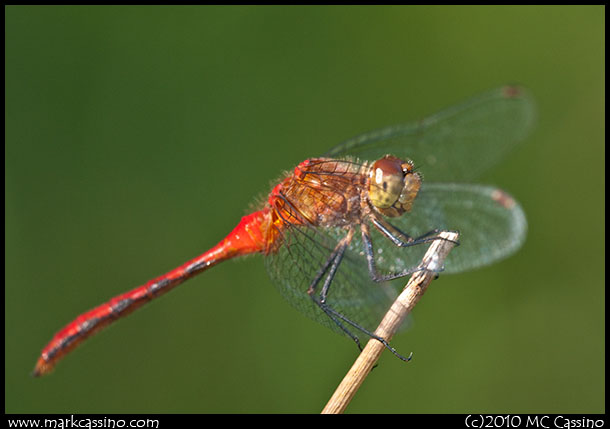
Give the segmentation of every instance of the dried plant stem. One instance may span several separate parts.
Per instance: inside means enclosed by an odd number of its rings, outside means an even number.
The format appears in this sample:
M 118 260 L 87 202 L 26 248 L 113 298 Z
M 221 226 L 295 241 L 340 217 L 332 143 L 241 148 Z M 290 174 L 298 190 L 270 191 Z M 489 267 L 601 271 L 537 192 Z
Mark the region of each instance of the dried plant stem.
M 435 240 L 430 246 L 423 258 L 420 267 L 427 268 L 413 274 L 402 293 L 398 297 L 384 317 L 374 333 L 389 342 L 403 321 L 420 299 L 429 284 L 437 275 L 437 271 L 443 264 L 446 257 L 457 241 L 459 236 L 457 232 L 443 232 L 438 235 L 443 240 Z M 323 414 L 335 414 L 343 412 L 386 347 L 379 341 L 371 338 L 322 411 Z

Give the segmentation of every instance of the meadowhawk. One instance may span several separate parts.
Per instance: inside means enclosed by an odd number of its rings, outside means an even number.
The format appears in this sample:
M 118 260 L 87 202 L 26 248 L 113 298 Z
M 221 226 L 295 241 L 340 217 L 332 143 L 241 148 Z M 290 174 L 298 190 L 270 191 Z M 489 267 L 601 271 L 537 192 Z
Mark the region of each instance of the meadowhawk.
M 197 274 L 225 260 L 252 253 L 263 253 L 269 275 L 286 299 L 305 314 L 337 332 L 349 336 L 359 345 L 361 339 L 372 336 L 405 360 L 381 338 L 371 333 L 396 294 L 392 281 L 414 272 L 429 243 L 437 239 L 441 230 L 460 230 L 460 245 L 447 258 L 443 273 L 455 273 L 487 265 L 508 256 L 519 248 L 525 237 L 526 221 L 519 204 L 506 193 L 495 187 L 455 182 L 471 180 L 498 161 L 518 142 L 524 139 L 532 126 L 535 114 L 534 103 L 525 90 L 515 86 L 505 86 L 485 93 L 417 122 L 389 127 L 363 134 L 336 146 L 322 157 L 309 159 L 301 163 L 273 188 L 263 208 L 242 218 L 234 230 L 210 250 L 178 267 L 79 316 L 57 333 L 43 350 L 34 370 L 36 377 L 50 372 L 60 359 L 91 335 Z

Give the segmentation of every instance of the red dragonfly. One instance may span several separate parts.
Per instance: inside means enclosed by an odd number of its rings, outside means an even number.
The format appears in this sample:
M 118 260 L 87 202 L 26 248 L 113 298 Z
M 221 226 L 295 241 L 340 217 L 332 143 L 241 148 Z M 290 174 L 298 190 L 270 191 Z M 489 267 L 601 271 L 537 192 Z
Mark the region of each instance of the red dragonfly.
M 482 94 L 463 103 L 411 124 L 392 126 L 360 135 L 335 147 L 322 157 L 309 159 L 301 163 L 273 188 L 261 209 L 242 218 L 234 230 L 210 250 L 178 267 L 79 316 L 59 331 L 42 351 L 32 375 L 39 376 L 49 373 L 60 359 L 93 334 L 193 276 L 225 260 L 252 253 L 263 253 L 270 276 L 287 300 L 307 315 L 332 329 L 353 339 L 360 348 L 360 339 L 372 337 L 380 341 L 395 354 L 404 360 L 385 340 L 372 333 L 396 294 L 390 281 L 414 273 L 427 247 L 423 245 L 437 239 L 441 230 L 459 230 L 462 244 L 446 258 L 444 272 L 455 273 L 489 264 L 509 255 L 519 248 L 525 237 L 527 225 L 521 206 L 506 193 L 494 187 L 452 182 L 474 178 L 496 162 L 530 131 L 535 117 L 534 103 L 525 89 L 514 86 L 505 86 Z

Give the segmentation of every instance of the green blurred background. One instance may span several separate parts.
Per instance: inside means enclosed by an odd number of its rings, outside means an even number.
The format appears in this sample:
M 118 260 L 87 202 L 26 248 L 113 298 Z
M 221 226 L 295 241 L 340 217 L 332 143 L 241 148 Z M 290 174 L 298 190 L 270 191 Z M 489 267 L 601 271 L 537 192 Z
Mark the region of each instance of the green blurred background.
M 57 330 L 82 312 L 200 254 L 223 237 L 286 169 L 360 132 L 421 117 L 485 90 L 511 81 L 527 85 L 537 99 L 539 124 L 529 140 L 479 182 L 499 185 L 520 200 L 529 218 L 528 239 L 521 251 L 502 263 L 473 272 L 440 277 L 414 310 L 414 328 L 394 338 L 393 345 L 403 353 L 414 352 L 414 360 L 406 365 L 387 352 L 355 397 L 347 412 L 444 413 L 448 412 L 593 413 L 605 412 L 604 169 L 604 7 L 8 7 L 6 12 L 5 281 L 5 408 L 8 413 L 41 412 L 319 412 L 357 355 L 353 343 L 310 321 L 287 305 L 270 282 L 260 256 L 219 265 L 87 342 L 63 361 L 52 375 L 38 380 L 28 376 L 42 348 Z

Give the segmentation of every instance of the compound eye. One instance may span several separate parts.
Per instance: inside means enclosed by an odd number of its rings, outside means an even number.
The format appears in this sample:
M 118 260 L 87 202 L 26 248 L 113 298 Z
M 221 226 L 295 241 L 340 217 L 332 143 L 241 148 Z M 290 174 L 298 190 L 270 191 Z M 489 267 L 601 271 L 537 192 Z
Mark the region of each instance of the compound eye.
M 369 199 L 374 206 L 381 209 L 391 207 L 397 201 L 400 196 L 404 186 L 404 175 L 402 161 L 393 157 L 386 157 L 377 161 L 372 165 L 370 173 L 369 192 Z

